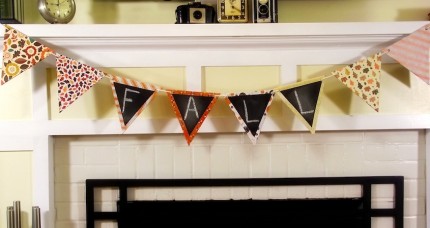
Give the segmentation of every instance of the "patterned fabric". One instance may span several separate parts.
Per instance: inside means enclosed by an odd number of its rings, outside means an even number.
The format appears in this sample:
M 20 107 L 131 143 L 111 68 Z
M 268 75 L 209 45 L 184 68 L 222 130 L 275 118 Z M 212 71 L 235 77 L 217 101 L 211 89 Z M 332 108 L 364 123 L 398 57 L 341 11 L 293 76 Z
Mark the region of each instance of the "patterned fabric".
M 49 55 L 55 53 L 51 49 L 45 46 L 13 28 L 9 26 L 5 25 L 6 28 L 5 31 L 3 47 L 3 68 L 2 75 L 0 83 L 2 85 L 9 81 L 31 67 L 44 59 Z
M 216 101 L 216 96 L 220 94 L 216 93 L 200 92 L 186 91 L 169 91 L 167 94 L 184 134 L 189 146 L 195 136 L 214 105 L 215 105 Z
M 58 55 L 56 60 L 58 89 L 59 109 L 60 113 L 64 110 L 82 95 L 87 91 L 101 79 L 104 77 L 104 73 L 92 67 L 74 60 L 62 55 Z
M 353 91 L 356 95 L 360 97 L 371 107 L 378 112 L 379 110 L 379 99 L 380 85 L 381 63 L 381 59 L 382 53 L 378 53 L 371 57 L 363 58 L 359 61 L 353 64 L 336 71 L 332 73 L 337 79 Z
M 274 95 L 274 91 L 262 91 L 251 93 L 241 93 L 235 94 L 233 93 L 226 97 L 226 101 L 230 108 L 234 113 L 237 119 L 247 134 L 253 144 L 255 145 L 259 135 L 271 103 Z
M 422 80 L 428 84 L 430 84 L 430 57 L 429 53 L 430 49 L 430 24 L 425 26 L 424 26 L 413 33 L 390 46 L 384 49 L 384 52 L 396 60 Z
M 140 114 L 148 105 L 156 95 L 156 91 L 161 88 L 154 85 L 116 76 L 112 76 L 111 80 L 111 84 L 114 98 L 115 106 L 116 106 L 122 130 L 125 131 Z

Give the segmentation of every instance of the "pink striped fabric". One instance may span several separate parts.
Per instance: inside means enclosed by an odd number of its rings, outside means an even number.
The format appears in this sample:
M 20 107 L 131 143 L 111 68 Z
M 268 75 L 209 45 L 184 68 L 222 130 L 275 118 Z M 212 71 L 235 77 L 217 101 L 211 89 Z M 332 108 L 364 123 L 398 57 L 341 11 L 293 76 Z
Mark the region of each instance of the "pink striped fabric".
M 396 60 L 414 74 L 428 84 L 430 84 L 430 61 L 429 57 L 430 45 L 430 24 L 422 27 L 413 33 L 390 46 L 384 49 L 387 54 Z

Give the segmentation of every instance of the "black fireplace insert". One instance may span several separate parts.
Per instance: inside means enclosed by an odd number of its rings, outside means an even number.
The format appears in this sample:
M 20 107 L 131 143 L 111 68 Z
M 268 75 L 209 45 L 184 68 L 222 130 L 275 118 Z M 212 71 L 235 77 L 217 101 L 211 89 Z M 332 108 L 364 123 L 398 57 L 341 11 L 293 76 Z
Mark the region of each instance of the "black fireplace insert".
M 342 228 L 371 228 L 371 218 L 376 217 L 392 217 L 394 222 L 394 228 L 403 228 L 404 177 L 398 176 L 373 176 L 371 177 L 326 177 L 304 178 L 268 178 L 234 179 L 102 179 L 90 179 L 86 181 L 86 204 L 87 228 L 95 228 L 95 221 L 109 220 L 117 222 L 119 228 L 152 227 L 167 225 L 185 225 L 189 227 L 196 227 L 216 225 L 250 225 L 266 227 L 276 227 L 274 226 L 309 228 L 319 227 Z M 142 188 L 149 187 L 153 188 L 210 187 L 260 187 L 283 186 L 330 186 L 333 185 L 357 185 L 361 187 L 361 197 L 329 198 L 277 199 L 205 200 L 128 200 L 127 193 L 128 188 Z M 95 197 L 94 193 L 96 188 L 116 188 L 120 191 L 117 203 L 117 211 L 111 212 L 99 212 L 94 210 Z M 394 185 L 394 208 L 372 208 L 372 185 L 389 184 Z

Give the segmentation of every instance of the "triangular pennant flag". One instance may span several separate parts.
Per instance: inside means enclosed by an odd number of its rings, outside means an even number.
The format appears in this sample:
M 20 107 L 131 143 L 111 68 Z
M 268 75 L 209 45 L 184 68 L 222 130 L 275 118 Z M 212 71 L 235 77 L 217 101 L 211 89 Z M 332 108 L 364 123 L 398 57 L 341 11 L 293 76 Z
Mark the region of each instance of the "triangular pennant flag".
M 3 48 L 3 67 L 2 76 L 0 82 L 1 86 L 4 84 L 44 59 L 51 54 L 53 54 L 53 50 L 45 46 L 13 28 L 5 24 L 5 30 Z
M 268 110 L 273 99 L 274 93 L 273 91 L 260 91 L 262 92 L 232 94 L 226 97 L 226 101 L 229 106 L 244 129 L 248 136 L 255 145 L 259 135 Z
M 167 93 L 168 95 L 175 113 L 179 121 L 185 137 L 189 146 L 197 133 L 200 127 L 204 121 L 214 105 L 216 101 L 216 95 L 219 94 L 203 92 L 181 91 L 171 91 Z
M 384 49 L 384 52 L 396 60 L 414 74 L 428 84 L 430 84 L 430 54 L 429 56 L 430 48 L 430 24 L 422 27 L 416 31 L 397 42 L 388 47 Z
M 376 111 L 379 111 L 379 98 L 380 86 L 381 64 L 381 59 L 382 53 L 378 53 L 371 57 L 363 58 L 359 61 L 355 63 L 334 72 L 333 71 L 333 75 L 341 82 L 353 91 L 356 95 L 360 97 L 371 107 Z
M 322 78 L 317 78 L 278 88 L 280 94 L 282 99 L 287 105 L 299 118 L 311 132 L 311 133 L 315 133 L 317 118 L 319 111 L 319 104 L 320 106 L 319 98 L 323 88 L 323 83 Z
M 58 55 L 56 61 L 57 75 L 59 107 L 59 111 L 61 112 L 67 108 L 71 104 L 87 91 L 94 86 L 97 82 L 103 78 L 104 74 L 103 72 L 92 67 L 74 60 L 62 55 Z
M 112 76 L 111 80 L 111 84 L 114 97 L 115 104 L 117 108 L 122 130 L 126 130 L 136 118 L 150 102 L 154 98 L 156 91 L 159 87 L 149 84 L 133 80 L 115 76 Z

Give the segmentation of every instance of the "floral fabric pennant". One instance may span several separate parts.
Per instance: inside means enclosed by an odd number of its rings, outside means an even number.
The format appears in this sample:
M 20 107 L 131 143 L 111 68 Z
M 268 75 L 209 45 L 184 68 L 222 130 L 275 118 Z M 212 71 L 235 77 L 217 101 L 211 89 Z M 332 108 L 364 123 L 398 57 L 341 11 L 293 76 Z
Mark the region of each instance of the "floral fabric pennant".
M 2 85 L 14 78 L 26 70 L 30 68 L 39 62 L 45 59 L 49 55 L 55 53 L 51 49 L 34 40 L 26 35 L 11 27 L 5 24 L 5 30 L 3 46 L 3 69 L 1 78 L 0 83 Z
M 100 80 L 104 77 L 104 73 L 90 66 L 79 62 L 62 55 L 58 55 L 56 59 L 57 77 L 58 88 L 59 110 L 61 112 L 64 110 L 82 95 L 96 84 Z
M 281 97 L 282 99 L 293 112 L 305 125 L 311 132 L 311 133 L 315 133 L 317 118 L 319 111 L 320 100 L 319 98 L 323 88 L 323 83 L 322 78 L 317 78 L 309 80 L 282 87 L 279 88 Z
M 397 61 L 422 80 L 428 84 L 430 84 L 430 54 L 429 56 L 430 49 L 430 24 L 422 27 L 416 31 L 397 42 L 386 48 L 384 50 L 385 53 L 390 56 Z
M 234 113 L 236 117 L 244 129 L 248 136 L 255 145 L 259 135 L 269 108 L 274 96 L 274 92 L 272 91 L 263 91 L 252 93 L 248 93 L 231 94 L 226 97 L 226 101 L 230 108 Z
M 382 53 L 377 53 L 371 57 L 363 58 L 357 62 L 334 72 L 333 71 L 333 75 L 342 83 L 352 90 L 355 94 L 361 98 L 371 107 L 378 112 L 379 110 L 379 99 L 380 85 L 381 63 L 381 59 Z
M 216 102 L 216 93 L 201 92 L 183 91 L 169 91 L 168 93 L 169 99 L 176 115 L 188 144 L 189 145 L 195 136 L 209 113 Z
M 152 100 L 155 97 L 156 91 L 159 87 L 150 84 L 116 76 L 112 76 L 111 80 L 111 84 L 114 98 L 115 106 L 116 106 L 120 121 L 122 130 L 126 130 L 143 110 Z

